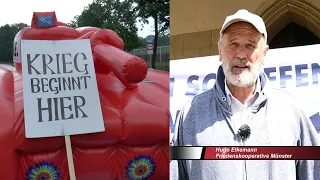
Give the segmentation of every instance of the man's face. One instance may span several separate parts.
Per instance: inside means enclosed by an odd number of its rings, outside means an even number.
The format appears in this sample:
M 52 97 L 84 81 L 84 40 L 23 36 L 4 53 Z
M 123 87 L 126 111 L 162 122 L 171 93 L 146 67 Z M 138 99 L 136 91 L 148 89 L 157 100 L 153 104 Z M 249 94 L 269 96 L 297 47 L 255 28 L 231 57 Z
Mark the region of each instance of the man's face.
M 262 34 L 255 29 L 252 25 L 244 22 L 239 22 L 231 25 L 227 28 L 219 45 L 219 51 L 220 59 L 222 63 L 223 70 L 228 82 L 236 86 L 243 87 L 247 87 L 253 85 L 256 81 L 262 69 L 263 58 L 267 51 L 268 47 L 265 43 Z

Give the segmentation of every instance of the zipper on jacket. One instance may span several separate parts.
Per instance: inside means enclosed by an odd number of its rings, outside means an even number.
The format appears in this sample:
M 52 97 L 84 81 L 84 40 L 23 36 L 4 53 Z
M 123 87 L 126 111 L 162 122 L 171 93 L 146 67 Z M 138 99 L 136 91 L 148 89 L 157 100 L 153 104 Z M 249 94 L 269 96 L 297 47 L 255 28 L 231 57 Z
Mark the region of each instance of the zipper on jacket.
M 253 120 L 256 116 L 257 112 L 251 111 L 248 110 L 252 108 L 250 108 L 244 111 L 246 111 L 246 117 L 248 118 L 245 118 L 249 121 L 245 122 L 249 125 Z M 247 174 L 248 176 L 246 159 L 244 161 L 244 171 L 245 175 L 244 176 L 244 180 L 248 180 Z M 240 139 L 240 142 L 243 142 L 239 144 L 242 144 L 242 146 L 245 146 L 245 141 L 244 141 Z
M 247 170 L 246 163 L 246 159 L 244 159 L 244 170 L 245 176 L 245 180 L 248 180 L 247 175 Z M 243 145 L 244 147 L 245 145 L 245 143 L 242 139 Z
M 242 113 L 241 116 L 241 124 L 247 124 L 249 125 L 252 121 L 254 118 L 256 114 L 252 114 L 251 108 L 245 109 L 247 108 L 243 109 L 241 113 Z M 247 170 L 247 166 L 246 159 L 244 159 L 243 162 L 242 166 L 243 170 L 242 168 L 242 173 L 243 175 L 241 179 L 246 180 L 248 180 L 247 173 L 248 173 Z M 245 140 L 240 139 L 240 146 L 241 146 L 245 147 Z
M 246 175 L 247 177 L 246 172 L 245 166 L 246 162 L 245 159 L 241 161 L 241 167 L 240 165 L 241 169 L 240 168 L 241 172 L 241 180 L 247 180 Z M 245 124 L 246 122 L 245 123 L 246 118 L 244 117 L 247 117 L 247 113 L 245 108 L 244 107 L 241 111 L 240 120 L 239 126 L 237 128 L 241 127 L 241 124 Z M 244 147 L 245 146 L 244 141 L 244 140 L 239 137 L 240 146 Z

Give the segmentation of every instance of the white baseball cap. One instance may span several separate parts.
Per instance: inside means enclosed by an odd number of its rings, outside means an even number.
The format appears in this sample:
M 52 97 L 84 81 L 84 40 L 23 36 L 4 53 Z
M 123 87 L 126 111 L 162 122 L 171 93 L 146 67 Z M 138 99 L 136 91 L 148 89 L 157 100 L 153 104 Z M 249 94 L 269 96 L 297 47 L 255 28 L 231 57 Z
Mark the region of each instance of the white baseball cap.
M 226 29 L 228 27 L 232 24 L 236 22 L 246 22 L 252 24 L 260 33 L 264 35 L 264 36 L 267 41 L 267 32 L 264 21 L 263 20 L 261 17 L 248 11 L 244 9 L 240 9 L 242 10 L 239 10 L 234 14 L 226 17 L 226 18 L 221 30 L 220 31 L 221 36 Z

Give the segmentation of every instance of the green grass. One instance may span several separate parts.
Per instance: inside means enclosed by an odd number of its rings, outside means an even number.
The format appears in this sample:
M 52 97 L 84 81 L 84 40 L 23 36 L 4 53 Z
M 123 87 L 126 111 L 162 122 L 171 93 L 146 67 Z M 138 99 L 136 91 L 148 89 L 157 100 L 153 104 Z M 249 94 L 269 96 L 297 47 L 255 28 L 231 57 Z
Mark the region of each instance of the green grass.
M 156 62 L 155 67 L 155 69 L 167 71 L 169 71 L 169 62 Z M 148 61 L 147 63 L 149 68 L 151 68 L 151 63 Z
M 14 62 L 10 62 L 12 61 L 8 62 L 1 62 L 0 64 L 5 64 L 9 65 L 14 66 Z

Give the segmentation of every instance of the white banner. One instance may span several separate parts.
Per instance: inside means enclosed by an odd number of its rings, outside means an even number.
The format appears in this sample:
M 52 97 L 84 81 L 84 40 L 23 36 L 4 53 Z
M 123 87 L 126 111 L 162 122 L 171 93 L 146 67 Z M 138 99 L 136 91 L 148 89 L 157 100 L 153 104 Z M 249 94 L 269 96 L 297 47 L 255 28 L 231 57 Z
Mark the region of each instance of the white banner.
M 305 46 L 288 48 L 274 49 L 269 50 L 265 58 L 264 71 L 273 85 L 276 87 L 280 87 L 290 93 L 299 101 L 301 106 L 306 113 L 310 117 L 318 132 L 320 132 L 320 117 L 319 113 L 320 109 L 320 88 L 319 84 L 320 74 L 320 58 L 318 52 L 320 52 L 320 45 L 311 45 L 309 46 Z M 190 98 L 211 88 L 212 88 L 215 82 L 217 71 L 220 64 L 218 56 L 209 56 L 204 57 L 176 60 L 170 61 L 170 110 L 171 114 L 170 123 L 170 139 L 172 138 L 174 131 L 174 126 L 179 112 Z
M 36 40 L 21 40 L 22 71 L 23 83 L 24 110 L 26 137 L 29 138 L 59 136 L 100 132 L 105 130 L 98 91 L 90 41 L 87 38 L 82 40 L 62 40 L 58 41 Z

